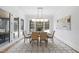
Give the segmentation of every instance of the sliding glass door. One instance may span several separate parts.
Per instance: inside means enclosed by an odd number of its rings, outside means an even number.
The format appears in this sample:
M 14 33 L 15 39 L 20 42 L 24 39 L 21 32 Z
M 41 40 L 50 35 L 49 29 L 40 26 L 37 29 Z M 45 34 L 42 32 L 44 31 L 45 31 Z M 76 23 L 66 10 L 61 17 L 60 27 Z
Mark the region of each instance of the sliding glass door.
M 10 18 L 0 18 L 0 44 L 7 41 L 10 41 L 10 26 L 9 28 L 10 24 Z

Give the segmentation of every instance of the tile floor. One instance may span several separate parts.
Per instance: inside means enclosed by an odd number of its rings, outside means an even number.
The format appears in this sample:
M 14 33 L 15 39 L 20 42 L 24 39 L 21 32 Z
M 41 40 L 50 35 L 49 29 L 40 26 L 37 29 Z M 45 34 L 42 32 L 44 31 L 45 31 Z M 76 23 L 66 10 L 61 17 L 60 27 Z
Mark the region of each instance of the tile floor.
M 33 46 L 30 44 L 28 39 L 27 38 L 25 44 L 23 40 L 22 40 L 14 46 L 7 51 L 5 52 L 8 53 L 78 53 L 71 48 L 57 39 L 55 37 L 53 42 L 52 39 L 49 39 L 48 42 L 48 46 L 46 47 L 43 41 L 42 46 L 39 45 L 38 47 L 36 44 L 36 42 L 34 42 Z

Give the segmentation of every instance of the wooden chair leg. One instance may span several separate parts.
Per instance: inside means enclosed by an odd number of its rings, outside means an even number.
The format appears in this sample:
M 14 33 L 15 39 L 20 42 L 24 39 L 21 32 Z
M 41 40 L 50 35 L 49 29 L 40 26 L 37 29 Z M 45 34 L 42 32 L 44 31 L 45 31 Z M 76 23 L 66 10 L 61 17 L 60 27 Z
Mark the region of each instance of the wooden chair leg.
M 46 39 L 45 41 L 46 47 L 48 45 L 48 41 Z
M 41 39 L 40 41 L 40 47 L 41 45 Z
M 39 43 L 37 39 L 37 45 L 38 47 L 38 43 Z
M 25 37 L 24 39 L 24 44 L 25 42 Z
M 31 43 L 33 41 L 30 41 L 30 45 Z
M 32 39 L 31 44 L 33 47 L 33 41 Z

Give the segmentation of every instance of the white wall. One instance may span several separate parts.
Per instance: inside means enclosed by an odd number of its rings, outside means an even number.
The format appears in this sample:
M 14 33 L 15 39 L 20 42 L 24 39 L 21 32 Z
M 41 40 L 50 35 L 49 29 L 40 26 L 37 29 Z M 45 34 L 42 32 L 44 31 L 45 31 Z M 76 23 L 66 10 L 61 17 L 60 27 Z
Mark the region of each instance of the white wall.
M 76 50 L 79 51 L 79 7 L 64 7 L 58 11 L 56 12 L 58 12 L 55 16 L 54 21 L 55 23 L 54 22 L 54 27 L 56 31 L 55 36 L 65 43 L 67 44 Z M 69 16 L 67 15 L 71 15 L 71 30 L 67 30 L 57 29 L 55 28 L 56 24 L 56 20 L 65 16 Z

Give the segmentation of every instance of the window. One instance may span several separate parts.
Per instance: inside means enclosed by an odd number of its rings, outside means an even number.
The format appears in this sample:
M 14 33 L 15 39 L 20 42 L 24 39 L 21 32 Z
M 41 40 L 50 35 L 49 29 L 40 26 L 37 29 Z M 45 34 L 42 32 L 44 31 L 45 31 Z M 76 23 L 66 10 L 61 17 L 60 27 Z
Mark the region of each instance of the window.
M 9 32 L 9 18 L 4 18 L 0 19 L 0 31 L 7 32 Z
M 49 21 L 45 22 L 45 29 L 48 30 L 49 28 Z
M 14 32 L 18 31 L 18 18 L 14 18 Z
M 37 22 L 36 23 L 36 31 L 42 31 L 43 29 L 43 22 L 39 22 L 41 21 Z
M 19 18 L 17 17 L 18 18 L 14 18 L 14 29 L 13 38 L 15 38 L 19 37 Z
M 9 25 L 10 27 L 9 21 L 10 23 L 10 18 L 0 18 L 0 44 L 6 42 L 6 41 L 10 41 L 10 28 Z
M 50 29 L 49 28 L 49 20 L 47 19 L 32 19 L 31 21 L 30 19 L 30 23 L 29 27 L 30 25 L 29 29 L 31 32 L 34 31 L 42 31 Z

